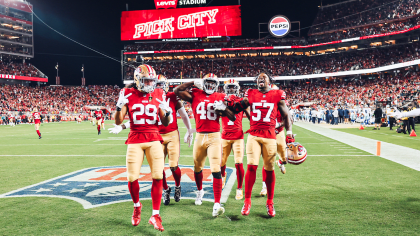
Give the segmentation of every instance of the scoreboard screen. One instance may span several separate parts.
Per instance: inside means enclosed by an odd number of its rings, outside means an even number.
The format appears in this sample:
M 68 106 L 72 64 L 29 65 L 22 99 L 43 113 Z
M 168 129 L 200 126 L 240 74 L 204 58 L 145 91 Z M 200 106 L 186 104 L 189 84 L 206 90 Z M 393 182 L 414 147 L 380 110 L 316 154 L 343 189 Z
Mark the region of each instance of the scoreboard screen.
M 214 36 L 241 36 L 242 32 L 241 12 L 239 4 L 231 6 L 207 7 L 188 8 L 155 10 L 127 11 L 122 12 L 121 21 L 121 41 L 134 40 L 168 39 L 185 38 L 196 38 Z

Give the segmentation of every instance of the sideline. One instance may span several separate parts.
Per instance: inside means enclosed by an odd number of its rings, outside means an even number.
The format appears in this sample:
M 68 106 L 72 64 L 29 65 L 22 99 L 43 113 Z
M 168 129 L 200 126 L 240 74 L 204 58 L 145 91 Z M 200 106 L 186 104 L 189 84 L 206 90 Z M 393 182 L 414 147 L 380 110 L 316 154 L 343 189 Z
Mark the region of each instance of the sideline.
M 316 125 L 306 122 L 295 122 L 294 125 L 327 137 L 351 146 L 369 153 L 376 156 L 376 150 L 377 140 L 371 139 L 356 135 L 350 134 Z M 381 153 L 380 157 L 408 167 L 418 171 L 420 171 L 420 151 L 411 148 L 405 147 L 398 145 L 381 141 Z M 300 139 L 297 137 L 297 141 Z

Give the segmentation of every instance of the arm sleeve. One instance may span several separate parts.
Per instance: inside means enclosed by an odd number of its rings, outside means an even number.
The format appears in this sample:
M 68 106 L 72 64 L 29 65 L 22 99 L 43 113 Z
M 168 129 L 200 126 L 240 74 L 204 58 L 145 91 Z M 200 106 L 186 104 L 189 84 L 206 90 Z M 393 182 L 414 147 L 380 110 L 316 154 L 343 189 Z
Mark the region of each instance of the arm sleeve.
M 126 121 L 128 122 L 124 123 L 124 125 L 126 128 L 127 129 L 131 128 L 130 127 L 130 121 Z
M 188 130 L 192 129 L 191 125 L 190 120 L 186 111 L 184 107 L 180 107 L 182 108 L 178 109 L 178 113 L 179 113 L 183 121 L 183 122 L 187 128 Z
M 406 112 L 402 114 L 402 117 L 415 117 L 420 116 L 420 109 L 416 109 L 409 112 Z

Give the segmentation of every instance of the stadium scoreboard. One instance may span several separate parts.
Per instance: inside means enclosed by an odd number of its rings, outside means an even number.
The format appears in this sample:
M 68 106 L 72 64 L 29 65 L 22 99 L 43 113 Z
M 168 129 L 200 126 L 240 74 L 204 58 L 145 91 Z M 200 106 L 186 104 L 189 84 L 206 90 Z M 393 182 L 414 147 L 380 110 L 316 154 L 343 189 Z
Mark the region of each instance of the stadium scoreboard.
M 121 41 L 138 40 L 175 39 L 180 38 L 199 38 L 221 36 L 242 36 L 242 30 L 241 11 L 239 5 L 234 5 L 230 6 L 201 7 L 187 8 L 150 10 L 128 11 L 122 12 L 121 19 Z

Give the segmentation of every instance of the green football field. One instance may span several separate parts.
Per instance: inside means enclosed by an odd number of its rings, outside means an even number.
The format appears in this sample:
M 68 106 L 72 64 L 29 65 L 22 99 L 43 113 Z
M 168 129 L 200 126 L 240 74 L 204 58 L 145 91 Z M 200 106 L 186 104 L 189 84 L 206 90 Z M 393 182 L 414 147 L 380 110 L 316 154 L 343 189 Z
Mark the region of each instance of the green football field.
M 307 159 L 301 166 L 286 165 L 288 173 L 284 175 L 276 168 L 275 207 L 277 214 L 274 218 L 267 218 L 265 203 L 266 199 L 258 196 L 261 189 L 261 162 L 258 170 L 257 180 L 253 190 L 253 201 L 250 216 L 242 216 L 240 212 L 244 201 L 235 201 L 235 184 L 225 205 L 226 213 L 220 217 L 214 219 L 211 215 L 213 203 L 204 201 L 202 206 L 194 206 L 194 200 L 182 199 L 178 204 L 172 200 L 169 206 L 161 205 L 161 214 L 165 230 L 162 234 L 146 223 L 151 215 L 151 200 L 143 200 L 142 222 L 136 227 L 131 226 L 132 202 L 123 202 L 86 209 L 78 202 L 66 199 L 47 197 L 0 198 L 0 235 L 200 235 L 375 235 L 420 235 L 420 172 L 381 158 L 328 138 L 295 126 L 296 140 L 305 146 L 309 154 Z M 125 131 L 116 136 L 104 131 L 102 135 L 98 136 L 95 128 L 87 122 L 80 124 L 73 122 L 62 123 L 42 124 L 41 131 L 43 138 L 39 140 L 32 125 L 21 125 L 14 127 L 0 126 L 0 195 L 28 186 L 89 167 L 114 166 L 124 166 L 126 147 L 124 140 L 129 132 Z M 182 143 L 180 164 L 193 166 L 192 149 Z M 182 138 L 186 130 L 182 122 L 178 120 Z M 234 159 L 230 157 L 228 167 L 234 167 Z M 249 123 L 244 120 L 244 129 L 248 129 Z M 106 129 L 111 127 L 112 121 L 107 121 Z

